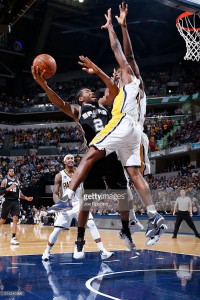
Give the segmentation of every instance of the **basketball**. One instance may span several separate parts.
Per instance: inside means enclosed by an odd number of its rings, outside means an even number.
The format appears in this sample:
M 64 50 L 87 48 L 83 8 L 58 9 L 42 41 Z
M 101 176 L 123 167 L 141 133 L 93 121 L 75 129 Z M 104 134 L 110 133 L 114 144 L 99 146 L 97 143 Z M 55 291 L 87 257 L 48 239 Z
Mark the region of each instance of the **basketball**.
M 57 69 L 57 67 L 55 59 L 51 56 L 47 54 L 39 54 L 33 61 L 33 68 L 38 67 L 40 75 L 45 69 L 44 75 L 43 73 L 45 79 L 51 78 L 55 73 Z

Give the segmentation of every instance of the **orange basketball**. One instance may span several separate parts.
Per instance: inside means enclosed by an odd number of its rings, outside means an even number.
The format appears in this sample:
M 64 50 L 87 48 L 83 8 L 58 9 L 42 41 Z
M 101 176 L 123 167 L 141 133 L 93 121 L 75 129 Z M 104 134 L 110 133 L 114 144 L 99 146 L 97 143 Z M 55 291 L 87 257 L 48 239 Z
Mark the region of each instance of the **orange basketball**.
M 33 67 L 38 67 L 40 75 L 45 69 L 44 75 L 43 73 L 45 79 L 51 78 L 55 73 L 57 69 L 57 67 L 55 59 L 51 56 L 47 54 L 39 54 L 33 61 Z

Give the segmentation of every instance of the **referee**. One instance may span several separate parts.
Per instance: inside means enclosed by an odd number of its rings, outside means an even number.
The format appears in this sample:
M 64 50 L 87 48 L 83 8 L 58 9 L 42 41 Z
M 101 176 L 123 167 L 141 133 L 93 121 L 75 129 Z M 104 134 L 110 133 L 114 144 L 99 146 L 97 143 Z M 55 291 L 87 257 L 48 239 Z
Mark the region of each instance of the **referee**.
M 176 214 L 176 210 L 178 211 L 177 213 L 176 220 L 173 234 L 172 238 L 177 238 L 177 234 L 180 226 L 183 220 L 185 220 L 188 225 L 193 231 L 196 237 L 199 238 L 200 238 L 200 236 L 192 220 L 192 202 L 190 197 L 185 196 L 186 194 L 186 192 L 183 188 L 182 190 L 181 188 L 180 193 L 181 196 L 176 199 L 174 207 L 173 215 L 175 215 Z

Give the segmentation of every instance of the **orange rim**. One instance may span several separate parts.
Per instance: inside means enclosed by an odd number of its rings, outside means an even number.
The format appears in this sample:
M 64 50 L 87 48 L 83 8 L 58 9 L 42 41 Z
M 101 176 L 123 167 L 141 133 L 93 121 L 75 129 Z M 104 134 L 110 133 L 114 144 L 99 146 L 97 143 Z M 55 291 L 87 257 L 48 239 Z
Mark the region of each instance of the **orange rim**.
M 182 27 L 179 22 L 179 20 L 189 16 L 194 15 L 193 13 L 189 12 L 185 12 L 183 13 L 177 17 L 176 22 L 176 26 L 179 28 L 181 28 L 187 31 L 200 31 L 200 28 L 194 28 Z

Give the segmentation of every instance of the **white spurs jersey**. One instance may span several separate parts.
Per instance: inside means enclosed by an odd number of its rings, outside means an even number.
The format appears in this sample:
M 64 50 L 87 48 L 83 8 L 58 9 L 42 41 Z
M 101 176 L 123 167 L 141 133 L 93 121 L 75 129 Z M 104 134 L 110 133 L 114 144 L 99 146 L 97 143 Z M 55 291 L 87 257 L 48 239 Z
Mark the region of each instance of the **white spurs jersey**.
M 66 193 L 68 186 L 69 188 L 69 183 L 70 183 L 72 179 L 70 175 L 65 171 L 67 170 L 64 170 L 60 171 L 60 172 L 62 179 L 61 189 L 62 197 L 65 197 L 67 193 Z M 81 183 L 77 189 L 75 194 L 72 199 L 72 204 L 76 204 L 80 200 L 82 199 L 83 191 L 83 183 Z
M 128 84 L 120 88 L 119 92 L 115 99 L 113 104 L 112 115 L 114 117 L 123 114 L 130 116 L 133 120 L 138 121 L 139 102 L 140 92 L 139 86 L 140 84 L 140 80 L 135 77 L 137 76 L 132 76 L 132 81 Z

